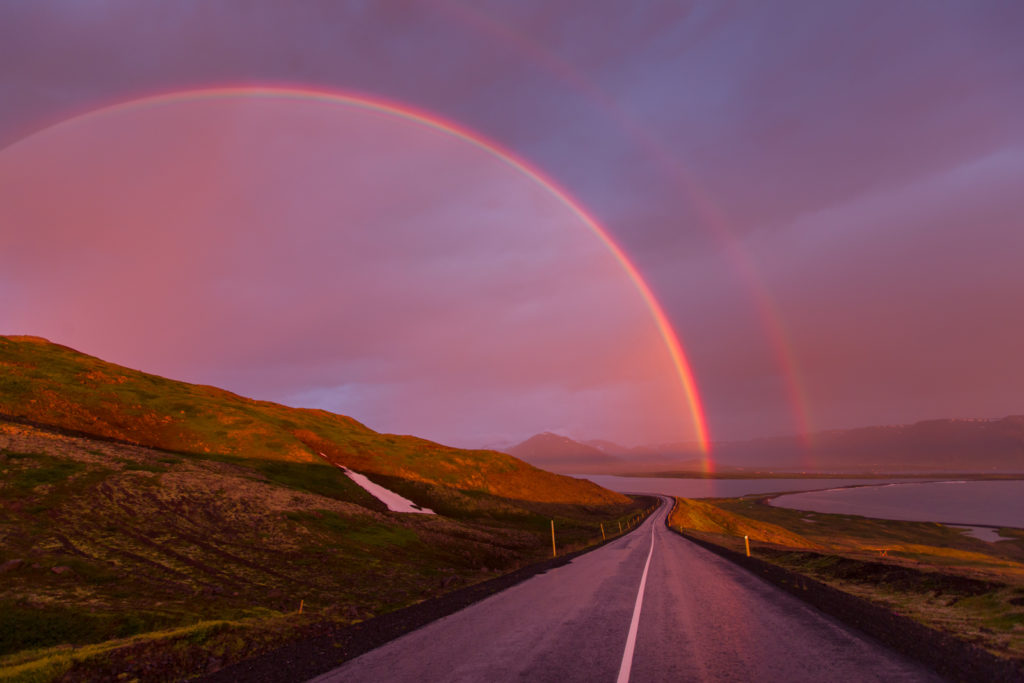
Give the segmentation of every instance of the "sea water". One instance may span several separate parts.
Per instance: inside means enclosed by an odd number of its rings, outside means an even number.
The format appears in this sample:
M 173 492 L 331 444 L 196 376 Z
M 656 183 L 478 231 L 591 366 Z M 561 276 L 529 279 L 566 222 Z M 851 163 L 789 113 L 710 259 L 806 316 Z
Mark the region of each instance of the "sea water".
M 786 493 L 773 498 L 771 504 L 794 509 L 906 521 L 936 522 L 963 527 L 981 540 L 996 541 L 1002 539 L 995 527 L 1024 528 L 1024 480 L 978 481 L 951 480 L 942 481 L 901 478 L 885 479 L 825 479 L 821 478 L 751 479 L 711 479 L 632 477 L 605 475 L 579 475 L 611 490 L 636 494 L 660 494 L 691 498 L 723 498 L 762 494 L 768 495 Z
M 852 488 L 833 488 L 781 496 L 773 500 L 772 504 L 789 508 L 827 513 L 856 515 L 893 520 L 934 522 L 968 526 L 1024 528 L 1024 480 L 976 481 L 951 480 L 938 482 L 902 482 Z
M 757 494 L 776 493 L 906 481 L 909 479 L 895 477 L 891 479 L 807 478 L 710 479 L 657 477 L 628 477 L 608 475 L 575 475 L 585 478 L 613 491 L 637 494 L 659 494 L 690 498 L 723 498 Z

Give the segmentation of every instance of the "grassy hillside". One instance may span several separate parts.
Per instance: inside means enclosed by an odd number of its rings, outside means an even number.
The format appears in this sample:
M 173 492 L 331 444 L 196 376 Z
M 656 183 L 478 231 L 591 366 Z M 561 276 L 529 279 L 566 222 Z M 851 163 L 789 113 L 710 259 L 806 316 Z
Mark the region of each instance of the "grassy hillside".
M 0 680 L 50 680 L 71 671 L 67 680 L 93 680 L 111 675 L 111 667 L 126 666 L 144 680 L 179 680 L 183 674 L 210 670 L 296 637 L 317 624 L 358 621 L 513 570 L 550 556 L 550 519 L 554 519 L 561 553 L 598 542 L 601 522 L 608 528 L 636 511 L 639 505 L 579 506 L 533 502 L 520 504 L 487 494 L 413 482 L 401 487 L 444 515 L 393 514 L 335 468 L 327 464 L 181 454 L 54 433 L 23 425 L 0 422 Z M 146 655 L 125 655 L 139 647 Z M 295 613 L 304 600 L 304 615 Z
M 119 367 L 37 338 L 0 337 L 0 642 L 0 681 L 105 680 L 127 673 L 127 680 L 180 680 L 256 654 L 319 629 L 356 622 L 514 570 L 551 556 L 550 522 L 554 519 L 560 554 L 600 541 L 600 523 L 610 529 L 637 512 L 643 505 L 590 483 L 541 471 L 502 453 L 453 449 L 419 439 L 379 434 L 346 417 L 251 400 L 211 387 L 191 385 Z M 342 464 L 440 514 L 420 515 L 392 513 L 330 463 Z
M 750 518 L 698 500 L 678 498 L 669 518 L 669 526 L 676 528 L 740 537 L 747 536 L 752 540 L 808 548 L 819 547 L 806 538 L 781 526 Z
M 251 400 L 214 387 L 188 384 L 121 367 L 36 337 L 0 337 L 0 413 L 45 424 L 157 448 L 201 454 L 233 455 L 244 458 L 315 463 L 323 452 L 331 461 L 361 472 L 529 502 L 605 505 L 627 503 L 624 497 L 588 482 L 548 473 L 500 452 L 453 449 L 415 437 L 378 434 L 351 418 L 317 410 L 296 409 L 268 402 Z

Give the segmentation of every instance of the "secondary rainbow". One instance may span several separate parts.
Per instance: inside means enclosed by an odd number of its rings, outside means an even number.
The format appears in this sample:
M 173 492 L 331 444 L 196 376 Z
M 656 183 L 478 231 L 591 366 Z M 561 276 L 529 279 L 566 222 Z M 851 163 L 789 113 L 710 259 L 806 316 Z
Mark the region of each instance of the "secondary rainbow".
M 638 124 L 617 102 L 575 68 L 531 37 L 492 18 L 486 11 L 463 5 L 445 5 L 438 7 L 454 20 L 465 25 L 470 31 L 482 33 L 512 50 L 529 62 L 550 73 L 596 105 L 672 179 L 683 192 L 724 249 L 725 254 L 746 286 L 771 346 L 794 422 L 794 426 L 804 445 L 803 457 L 805 466 L 811 466 L 813 427 L 810 406 L 797 356 L 777 305 L 753 260 L 736 237 L 731 222 L 703 184 L 674 156 L 669 154 L 648 128 Z
M 119 109 L 158 105 L 165 102 L 215 98 L 248 97 L 311 99 L 364 108 L 415 122 L 454 136 L 491 154 L 537 183 L 571 210 L 598 238 L 614 257 L 635 287 L 650 313 L 669 354 L 687 404 L 696 441 L 703 455 L 704 471 L 713 471 L 713 463 L 710 456 L 710 440 L 704 412 L 691 367 L 679 338 L 650 287 L 624 252 L 601 225 L 565 190 L 542 172 L 511 152 L 473 132 L 435 115 L 406 105 L 358 94 L 274 85 L 270 86 L 233 86 L 197 89 L 149 95 L 102 107 L 82 114 L 88 116 Z

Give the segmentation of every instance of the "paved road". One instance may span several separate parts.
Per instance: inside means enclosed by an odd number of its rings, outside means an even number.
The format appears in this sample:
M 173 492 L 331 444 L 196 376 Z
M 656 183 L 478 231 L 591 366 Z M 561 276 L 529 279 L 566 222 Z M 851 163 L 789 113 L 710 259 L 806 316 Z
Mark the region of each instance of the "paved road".
M 721 558 L 668 531 L 663 524 L 669 508 L 665 504 L 634 533 L 398 639 L 314 680 L 318 683 L 555 681 L 562 683 L 577 681 L 937 681 L 933 674 Z

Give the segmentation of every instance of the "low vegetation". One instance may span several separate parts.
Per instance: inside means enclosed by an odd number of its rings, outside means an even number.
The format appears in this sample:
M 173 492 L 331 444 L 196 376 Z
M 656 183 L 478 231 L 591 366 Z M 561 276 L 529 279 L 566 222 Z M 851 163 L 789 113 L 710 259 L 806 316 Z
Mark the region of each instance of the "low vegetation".
M 751 519 L 741 515 L 729 512 L 706 502 L 698 500 L 679 498 L 671 513 L 670 525 L 681 528 L 737 537 L 747 536 L 752 539 L 769 543 L 788 545 L 807 548 L 819 547 L 808 539 L 781 526 Z
M 379 434 L 351 418 L 319 410 L 297 409 L 264 401 L 253 400 L 213 387 L 189 384 L 118 366 L 37 337 L 0 337 L 0 415 L 158 449 L 204 455 L 229 455 L 252 460 L 307 463 L 320 462 L 322 457 L 355 470 L 443 487 L 538 503 L 607 505 L 627 503 L 624 497 L 587 481 L 546 472 L 500 452 L 451 448 L 415 437 Z
M 375 475 L 374 479 L 444 514 L 416 515 L 392 513 L 335 467 L 326 464 L 186 455 L 59 434 L 23 425 L 0 424 L 0 680 L 50 680 L 58 675 L 85 678 L 123 666 L 150 681 L 210 670 L 300 636 L 321 623 L 350 624 L 507 572 L 550 556 L 550 522 L 554 518 L 560 553 L 599 542 L 601 522 L 610 531 L 639 508 L 635 502 L 601 507 L 522 501 Z M 147 655 L 133 660 L 124 653 L 139 651 Z
M 116 366 L 40 339 L 0 337 L 0 681 L 127 679 L 178 680 L 209 671 L 329 627 L 357 622 L 506 573 L 550 556 L 552 519 L 561 554 L 599 542 L 602 522 L 610 533 L 644 505 L 585 481 L 544 472 L 504 454 L 450 448 L 416 438 L 379 434 L 347 417 L 246 399 L 215 388 L 185 384 Z M 343 465 L 439 514 L 394 514 L 334 466 Z
M 753 555 L 880 604 L 931 627 L 980 645 L 1000 657 L 1024 659 L 1024 532 L 1016 529 L 1000 529 L 1002 540 L 988 543 L 968 535 L 964 529 L 933 523 L 903 522 L 802 511 L 772 506 L 762 497 L 697 501 L 680 498 L 670 518 L 670 525 L 684 532 L 743 553 L 745 535 L 750 537 Z

